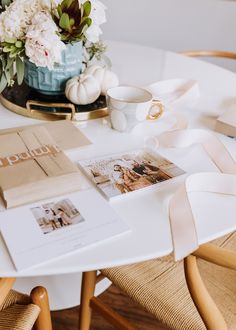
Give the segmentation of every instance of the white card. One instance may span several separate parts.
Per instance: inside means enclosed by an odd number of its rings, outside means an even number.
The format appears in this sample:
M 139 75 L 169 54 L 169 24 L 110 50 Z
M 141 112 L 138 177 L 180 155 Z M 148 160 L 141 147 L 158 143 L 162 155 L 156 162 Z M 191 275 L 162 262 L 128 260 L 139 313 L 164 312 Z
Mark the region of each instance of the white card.
M 44 202 L 40 202 L 9 210 L 0 213 L 0 229 L 16 268 L 19 270 L 35 266 L 53 259 L 78 250 L 92 244 L 98 243 L 115 236 L 129 231 L 129 227 L 121 220 L 112 208 L 102 196 L 94 189 L 81 191 L 62 197 L 50 199 Z

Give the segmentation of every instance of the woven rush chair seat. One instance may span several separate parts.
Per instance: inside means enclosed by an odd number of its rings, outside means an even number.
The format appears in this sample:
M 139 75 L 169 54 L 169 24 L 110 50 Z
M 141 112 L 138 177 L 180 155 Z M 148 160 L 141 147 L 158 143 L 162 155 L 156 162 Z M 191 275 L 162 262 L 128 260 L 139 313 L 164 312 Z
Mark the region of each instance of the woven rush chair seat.
M 188 290 L 185 278 L 183 262 L 174 263 L 172 257 L 165 257 L 141 263 L 102 270 L 102 274 L 112 281 L 114 285 L 121 289 L 124 292 L 133 300 L 138 303 L 165 325 L 171 329 L 180 330 L 205 330 L 206 328 L 193 302 Z M 224 317 L 227 323 L 228 329 L 236 330 L 236 276 L 235 271 L 218 266 L 212 264 L 202 260 L 198 260 L 198 266 L 207 289 L 213 298 Z M 213 242 L 218 246 L 233 250 L 236 250 L 236 234 L 232 234 Z
M 36 305 L 32 304 L 29 296 L 18 292 L 11 289 L 0 308 L 0 330 L 28 330 L 32 329 L 35 322 L 40 312 L 40 308 Z

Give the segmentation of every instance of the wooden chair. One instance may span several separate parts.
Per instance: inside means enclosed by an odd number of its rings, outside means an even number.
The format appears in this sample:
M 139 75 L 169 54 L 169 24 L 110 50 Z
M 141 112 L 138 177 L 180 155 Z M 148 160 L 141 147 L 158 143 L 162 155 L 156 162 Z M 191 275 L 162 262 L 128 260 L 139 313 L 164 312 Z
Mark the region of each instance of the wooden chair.
M 205 285 L 200 274 L 199 268 L 197 262 L 197 257 L 219 266 L 223 267 L 227 269 L 233 270 L 232 275 L 236 275 L 235 273 L 236 269 L 236 252 L 215 246 L 212 244 L 206 244 L 198 249 L 194 254 L 188 257 L 184 260 L 184 264 L 186 280 L 189 290 L 189 291 L 197 309 L 208 329 L 212 330 L 216 329 L 227 330 L 228 328 L 227 324 L 224 319 L 215 302 L 212 298 L 207 290 Z M 230 327 L 235 330 L 236 327 L 236 323 L 231 322 Z M 232 305 L 230 304 L 225 306 L 225 307 L 227 314 L 231 314 L 227 312 L 227 311 Z M 235 297 L 235 290 L 231 293 L 234 299 Z M 223 302 L 226 304 L 226 297 Z M 223 277 L 222 280 L 226 280 Z M 211 291 L 210 287 L 208 291 Z M 231 279 L 234 281 L 234 278 Z M 235 315 L 235 309 L 234 312 Z
M 235 279 L 236 253 L 224 249 L 231 249 L 236 250 L 236 234 L 231 234 L 214 242 L 214 245 L 209 244 L 202 247 L 192 256 L 188 257 L 182 262 L 174 263 L 172 257 L 161 258 L 137 264 L 101 270 L 101 274 L 97 277 L 96 272 L 88 272 L 83 274 L 79 325 L 79 330 L 88 330 L 90 326 L 90 321 L 92 309 L 100 313 L 112 324 L 119 329 L 128 330 L 134 330 L 135 327 L 109 307 L 102 302 L 99 298 L 94 298 L 94 291 L 96 283 L 104 276 L 108 278 L 112 283 L 125 293 L 133 300 L 141 305 L 145 310 L 149 312 L 170 329 L 181 330 L 215 330 L 236 329 L 236 283 Z M 202 279 L 201 280 L 199 269 L 204 276 L 205 286 Z M 227 326 L 222 315 L 223 313 L 227 320 Z M 214 298 L 216 305 L 210 295 L 210 293 Z M 200 257 L 197 262 L 195 256 Z M 227 266 L 225 268 L 219 266 Z M 218 305 L 219 309 L 215 306 Z
M 191 51 L 187 51 L 179 52 L 179 54 L 191 57 L 216 57 L 225 58 L 236 59 L 236 53 L 223 51 L 217 51 L 211 50 L 213 51 L 205 50 L 195 50 Z
M 236 53 L 232 52 L 223 51 L 207 50 L 194 50 L 190 51 L 183 51 L 178 53 L 178 54 L 190 57 L 202 57 L 207 59 L 207 61 L 218 66 L 224 67 L 226 69 L 233 71 L 235 71 L 235 65 L 232 61 L 236 59 Z M 228 60 L 232 60 L 230 61 L 232 62 L 228 61 Z
M 2 278 L 0 281 L 0 330 L 29 330 L 33 328 L 33 326 L 35 330 L 52 330 L 52 326 L 49 305 L 47 292 L 45 288 L 41 287 L 37 287 L 32 290 L 30 296 L 20 293 L 11 289 L 15 281 L 15 278 Z

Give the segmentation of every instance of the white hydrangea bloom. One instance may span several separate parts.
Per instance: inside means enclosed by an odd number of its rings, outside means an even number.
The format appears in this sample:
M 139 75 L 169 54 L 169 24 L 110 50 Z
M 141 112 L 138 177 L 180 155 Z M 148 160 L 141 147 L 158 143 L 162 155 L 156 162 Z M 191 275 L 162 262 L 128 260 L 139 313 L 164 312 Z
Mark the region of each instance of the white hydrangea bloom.
M 102 31 L 100 27 L 100 25 L 106 22 L 106 12 L 105 14 L 106 7 L 101 1 L 97 0 L 90 0 L 92 7 L 90 17 L 92 20 L 92 24 L 86 31 L 85 36 L 87 39 L 89 41 L 94 43 L 99 41 L 99 37 L 102 33 Z M 87 0 L 82 0 L 82 4 L 83 3 Z
M 1 13 L 0 18 L 0 41 L 4 41 L 8 38 L 14 38 L 21 39 L 24 37 L 26 28 L 31 22 L 33 15 L 41 9 L 41 5 L 39 0 L 16 0 L 7 7 L 5 11 Z
M 41 7 L 49 10 L 54 9 L 63 1 L 61 0 L 39 0 L 40 4 L 41 2 Z
M 97 0 L 90 0 L 92 5 L 92 10 L 90 16 L 92 19 L 94 24 L 99 25 L 104 24 L 106 21 L 106 12 L 105 14 L 106 7 L 101 1 Z
M 102 33 L 102 31 L 100 27 L 99 26 L 99 25 L 92 24 L 86 31 L 85 34 L 86 39 L 91 42 L 94 43 L 95 43 L 99 41 L 99 37 Z
M 8 38 L 14 38 L 21 39 L 25 37 L 26 30 L 31 23 L 32 19 L 36 13 L 40 12 L 43 10 L 50 12 L 51 9 L 55 9 L 58 4 L 62 2 L 62 0 L 14 0 L 10 5 L 0 16 L 0 42 L 4 41 Z M 92 25 L 86 30 L 85 36 L 89 42 L 98 42 L 100 36 L 102 32 L 100 28 L 100 25 L 106 22 L 106 16 L 105 12 L 106 8 L 102 2 L 98 0 L 91 0 L 92 8 L 90 16 L 92 20 Z M 87 0 L 81 0 L 81 3 L 83 3 Z
M 54 23 L 50 13 L 51 9 L 55 9 L 58 4 L 62 2 L 62 0 L 14 0 L 0 15 L 0 43 L 10 38 L 15 38 L 19 40 L 25 40 L 26 55 L 29 57 L 30 61 L 34 63 L 38 66 L 49 67 L 47 68 L 52 69 L 55 62 L 60 63 L 62 50 L 66 47 L 57 34 L 59 28 Z M 90 42 L 95 43 L 99 41 L 99 37 L 102 32 L 100 25 L 106 22 L 106 17 L 105 12 L 106 8 L 100 0 L 91 0 L 92 8 L 90 16 L 92 20 L 92 25 L 87 30 L 85 34 L 86 39 Z M 81 0 L 80 3 L 83 3 L 87 0 Z
M 61 63 L 61 52 L 66 48 L 65 44 L 61 41 L 59 36 L 57 34 L 58 28 L 51 18 L 50 14 L 43 12 L 39 12 L 34 15 L 31 25 L 27 29 L 25 46 L 26 54 L 30 61 L 37 66 L 46 67 L 50 70 L 53 69 L 54 63 Z

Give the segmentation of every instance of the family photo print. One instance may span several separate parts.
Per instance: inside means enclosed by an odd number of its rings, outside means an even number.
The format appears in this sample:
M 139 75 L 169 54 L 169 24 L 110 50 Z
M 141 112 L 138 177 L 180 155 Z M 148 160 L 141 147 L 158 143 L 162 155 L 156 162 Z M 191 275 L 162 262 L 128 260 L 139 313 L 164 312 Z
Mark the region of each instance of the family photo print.
M 43 234 L 47 234 L 59 229 L 63 228 L 83 222 L 84 220 L 77 208 L 73 204 L 69 199 L 64 199 L 54 203 L 53 202 L 44 204 L 33 208 L 31 210 L 35 218 L 43 233 Z
M 137 151 L 133 151 L 117 155 L 83 161 L 79 163 L 82 168 L 107 198 L 110 198 L 153 186 L 184 174 L 185 172 L 170 161 L 157 154 L 153 154 L 145 149 L 142 149 Z

